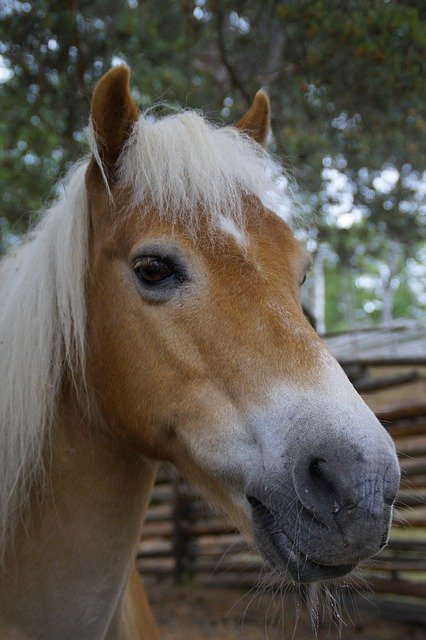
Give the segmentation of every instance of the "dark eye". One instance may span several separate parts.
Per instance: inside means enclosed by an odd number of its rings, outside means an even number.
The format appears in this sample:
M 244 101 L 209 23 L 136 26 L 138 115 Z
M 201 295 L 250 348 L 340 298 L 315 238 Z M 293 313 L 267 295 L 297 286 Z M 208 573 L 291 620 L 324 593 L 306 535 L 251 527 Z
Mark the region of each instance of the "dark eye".
M 137 276 L 142 283 L 148 286 L 154 286 L 159 285 L 168 280 L 175 278 L 182 282 L 181 275 L 171 261 L 161 257 L 152 255 L 148 255 L 137 258 L 134 263 L 133 268 Z
M 300 286 L 301 286 L 305 283 L 307 276 L 307 274 L 305 274 L 301 282 L 300 281 Z

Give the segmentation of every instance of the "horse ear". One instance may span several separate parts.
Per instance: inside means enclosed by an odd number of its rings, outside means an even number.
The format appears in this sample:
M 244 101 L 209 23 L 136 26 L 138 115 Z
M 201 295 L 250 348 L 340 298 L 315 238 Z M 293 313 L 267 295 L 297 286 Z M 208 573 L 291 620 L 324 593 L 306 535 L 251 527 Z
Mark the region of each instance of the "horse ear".
M 97 147 L 102 162 L 109 170 L 113 169 L 121 150 L 129 135 L 134 124 L 138 120 L 139 112 L 137 106 L 131 95 L 129 86 L 130 70 L 125 66 L 117 66 L 108 71 L 98 82 L 93 93 L 91 109 L 91 119 Z
M 261 145 L 265 146 L 270 125 L 270 102 L 268 96 L 263 90 L 259 90 L 256 94 L 250 108 L 235 126 L 246 133 Z

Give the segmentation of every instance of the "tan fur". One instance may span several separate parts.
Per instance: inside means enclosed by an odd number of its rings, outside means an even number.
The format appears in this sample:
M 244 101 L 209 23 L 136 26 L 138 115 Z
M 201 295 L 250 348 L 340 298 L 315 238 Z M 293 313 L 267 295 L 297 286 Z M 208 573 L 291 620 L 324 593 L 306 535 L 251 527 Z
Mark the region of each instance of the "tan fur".
M 190 239 L 184 229 L 174 228 L 173 239 L 207 274 L 208 286 L 196 292 L 190 306 L 180 305 L 170 307 L 166 314 L 160 305 L 140 304 L 140 292 L 131 285 L 123 292 L 123 268 L 140 243 L 169 236 L 169 225 L 155 217 L 155 212 L 141 220 L 137 210 L 112 232 L 106 215 L 107 197 L 95 190 L 92 210 L 98 241 L 91 269 L 96 288 L 90 298 L 89 314 L 94 320 L 89 338 L 94 384 L 103 415 L 108 416 L 108 425 L 115 437 L 129 447 L 154 458 L 174 462 L 192 481 L 218 497 L 231 513 L 233 508 L 219 479 L 200 466 L 187 449 L 193 433 L 205 419 L 206 412 L 223 405 L 222 392 L 235 403 L 239 397 L 250 403 L 262 403 L 265 387 L 277 376 L 296 382 L 302 375 L 315 381 L 316 371 L 311 365 L 313 358 L 322 351 L 322 343 L 303 315 L 299 297 L 299 284 L 306 268 L 307 259 L 288 226 L 271 214 L 259 222 L 256 215 L 247 229 L 251 247 L 248 254 L 230 237 L 222 237 L 214 244 L 202 232 L 197 239 Z M 119 206 L 127 200 L 126 194 L 115 190 L 114 197 Z M 236 517 L 244 529 L 248 524 L 240 513 Z M 187 432 L 177 431 L 177 425 L 185 423 Z M 260 384 L 253 388 L 253 369 Z M 253 335 L 257 341 L 255 359 L 253 355 Z M 102 314 L 105 307 L 110 309 L 107 320 Z M 210 420 L 210 433 L 214 434 L 214 420 Z M 241 400 L 240 410 L 247 410 L 248 406 Z M 223 380 L 223 388 L 217 386 L 218 379 Z M 114 381 L 118 378 L 123 382 L 119 387 Z M 251 304 L 256 295 L 257 305 Z M 288 357 L 282 359 L 284 349 Z
M 42 494 L 39 486 L 34 487 L 27 513 L 4 559 L 0 580 L 0 637 L 4 640 L 12 640 L 9 629 L 18 629 L 25 639 L 62 640 L 73 639 L 148 640 L 157 638 L 154 622 L 134 568 L 134 561 L 144 515 L 156 470 L 156 463 L 146 462 L 112 439 L 105 431 L 101 417 L 93 412 L 89 427 L 85 408 L 77 402 L 71 385 L 67 381 L 58 410 L 53 441 L 46 462 L 49 472 L 49 487 Z
M 124 599 L 126 612 L 124 615 L 128 629 L 123 637 L 125 639 L 129 638 L 155 640 L 159 637 L 154 618 L 149 604 L 137 569 L 134 567 L 132 571 L 130 580 L 129 580 Z
M 105 74 L 100 80 L 94 89 L 91 113 L 94 130 L 102 160 L 109 169 L 113 167 L 130 132 L 139 115 L 139 111 L 131 95 L 129 85 L 130 70 L 124 66 L 117 66 Z
M 255 95 L 253 102 L 250 108 L 242 118 L 237 122 L 236 127 L 243 131 L 248 135 L 249 135 L 260 144 L 264 146 L 267 142 L 267 138 L 270 126 L 270 102 L 268 96 L 263 90 L 259 90 Z

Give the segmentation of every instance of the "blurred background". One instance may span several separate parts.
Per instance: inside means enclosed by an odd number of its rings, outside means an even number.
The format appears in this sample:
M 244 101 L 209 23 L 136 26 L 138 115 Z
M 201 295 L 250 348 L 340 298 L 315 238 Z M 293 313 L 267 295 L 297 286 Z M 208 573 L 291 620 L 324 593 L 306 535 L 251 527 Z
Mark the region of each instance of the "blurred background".
M 342 637 L 402 639 L 423 637 L 424 630 L 407 623 L 426 624 L 426 224 L 426 0 L 86 0 L 36 1 L 0 0 L 0 254 L 17 242 L 55 192 L 55 183 L 87 149 L 83 131 L 88 119 L 93 83 L 112 66 L 126 60 L 132 69 L 132 91 L 142 110 L 162 104 L 200 109 L 217 123 L 233 123 L 242 116 L 259 86 L 269 93 L 273 112 L 270 147 L 292 174 L 303 224 L 297 233 L 314 257 L 313 271 L 304 288 L 304 305 L 313 322 L 364 397 L 397 440 L 404 477 L 391 544 L 382 557 L 366 568 L 355 591 L 371 588 L 387 596 Z M 149 591 L 166 638 L 290 638 L 296 620 L 301 620 L 294 638 L 311 637 L 310 617 L 300 613 L 299 600 L 290 608 L 289 621 L 282 619 L 281 600 L 261 602 L 257 596 L 235 595 L 237 585 L 254 585 L 260 564 L 225 520 L 211 512 L 173 472 L 161 472 L 155 489 L 139 555 L 141 571 L 153 581 Z M 213 596 L 193 581 L 202 576 L 218 586 Z M 331 606 L 331 629 L 339 628 L 339 612 Z M 307 590 L 301 597 L 316 607 L 316 592 Z M 169 582 L 158 584 L 165 576 L 185 585 L 184 590 Z M 324 637 L 338 637 L 326 627 Z M 330 591 L 329 606 L 338 597 Z M 222 587 L 232 585 L 234 596 Z
M 422 0 L 217 0 L 82 0 L 22 2 L 17 0 L 0 0 L 0 242 L 3 248 L 15 241 L 46 201 L 58 178 L 86 150 L 82 128 L 87 124 L 92 87 L 101 74 L 124 58 L 132 66 L 134 93 L 142 110 L 159 101 L 202 110 L 218 122 L 231 123 L 240 117 L 261 85 L 270 94 L 273 110 L 271 149 L 282 158 L 297 182 L 300 206 L 311 228 L 304 233 L 308 247 L 316 256 L 313 282 L 307 288 L 320 333 L 390 322 L 399 318 L 419 320 L 426 303 L 426 247 L 425 243 L 426 191 L 425 155 L 426 151 L 426 3 Z

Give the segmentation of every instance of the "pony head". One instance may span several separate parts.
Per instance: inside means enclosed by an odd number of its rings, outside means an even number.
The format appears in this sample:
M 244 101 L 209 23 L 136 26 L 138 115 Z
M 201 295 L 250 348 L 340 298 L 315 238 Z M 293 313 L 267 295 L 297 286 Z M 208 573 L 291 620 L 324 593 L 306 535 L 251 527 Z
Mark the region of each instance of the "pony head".
M 309 581 L 342 575 L 386 544 L 392 507 L 399 481 L 399 468 L 392 440 L 354 389 L 302 312 L 299 290 L 311 260 L 280 213 L 292 206 L 282 193 L 285 176 L 263 148 L 269 126 L 269 102 L 263 91 L 257 94 L 250 110 L 235 127 L 217 128 L 192 111 L 156 120 L 140 115 L 129 90 L 129 69 L 116 66 L 100 80 L 93 95 L 91 136 L 93 153 L 86 175 L 90 223 L 87 293 L 87 379 L 107 434 L 144 457 L 171 462 L 208 497 L 223 507 L 244 533 L 253 539 L 268 562 L 295 581 Z

